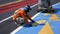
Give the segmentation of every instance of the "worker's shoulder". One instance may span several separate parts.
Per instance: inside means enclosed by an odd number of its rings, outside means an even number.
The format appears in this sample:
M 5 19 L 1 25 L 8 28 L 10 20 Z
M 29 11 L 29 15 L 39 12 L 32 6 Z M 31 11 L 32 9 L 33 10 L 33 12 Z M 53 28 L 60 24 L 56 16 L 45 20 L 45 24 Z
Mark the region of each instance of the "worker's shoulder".
M 25 8 L 20 8 L 15 11 L 15 12 L 19 11 L 23 11 L 24 9 Z
M 24 12 L 24 9 L 22 8 L 17 9 L 14 13 L 19 13 Z

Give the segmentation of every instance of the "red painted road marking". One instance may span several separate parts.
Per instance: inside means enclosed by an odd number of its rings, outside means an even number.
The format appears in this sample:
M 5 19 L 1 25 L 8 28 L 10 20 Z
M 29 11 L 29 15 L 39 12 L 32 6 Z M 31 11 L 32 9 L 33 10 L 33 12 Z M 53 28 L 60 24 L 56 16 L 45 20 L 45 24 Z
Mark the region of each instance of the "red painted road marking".
M 32 5 L 38 2 L 36 1 L 38 0 L 32 0 L 34 1 L 31 0 L 27 2 L 23 2 L 19 3 L 21 2 L 13 4 L 8 6 L 2 7 L 0 7 L 0 14 L 11 11 L 12 10 L 16 10 L 14 9 L 20 8 L 26 5 Z

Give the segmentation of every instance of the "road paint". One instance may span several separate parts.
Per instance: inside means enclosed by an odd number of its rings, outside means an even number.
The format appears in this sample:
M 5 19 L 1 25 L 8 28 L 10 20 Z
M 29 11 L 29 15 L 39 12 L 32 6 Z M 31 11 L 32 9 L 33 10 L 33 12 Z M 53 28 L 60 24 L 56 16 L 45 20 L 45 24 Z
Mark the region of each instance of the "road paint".
M 43 25 L 43 27 L 38 34 L 53 34 L 53 32 L 48 22 L 47 21 L 44 27 Z
M 50 20 L 60 20 L 58 16 L 56 14 L 52 14 L 49 19 Z
M 1 23 L 13 17 L 11 16 L 8 17 L 0 21 L 0 23 Z M 39 4 L 34 4 L 36 5 L 31 6 L 32 9 L 34 7 Z
M 23 28 L 23 26 L 19 26 L 19 27 L 10 33 L 10 34 L 14 34 L 22 28 Z M 31 18 L 33 19 L 38 15 L 40 14 L 38 13 Z
M 44 13 L 43 16 L 48 16 L 50 14 L 48 13 Z

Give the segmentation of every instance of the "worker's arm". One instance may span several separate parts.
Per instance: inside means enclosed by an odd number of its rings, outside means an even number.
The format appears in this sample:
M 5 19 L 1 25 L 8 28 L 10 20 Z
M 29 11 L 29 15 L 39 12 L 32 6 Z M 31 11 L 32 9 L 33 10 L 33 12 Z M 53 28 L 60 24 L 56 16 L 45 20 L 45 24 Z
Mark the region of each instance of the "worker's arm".
M 15 13 L 12 18 L 14 22 L 18 23 L 16 20 L 17 16 Z
M 16 10 L 13 15 L 12 19 L 15 21 L 16 21 L 17 15 L 18 17 L 17 12 L 20 10 Z
M 15 22 L 17 17 L 15 13 L 12 18 Z

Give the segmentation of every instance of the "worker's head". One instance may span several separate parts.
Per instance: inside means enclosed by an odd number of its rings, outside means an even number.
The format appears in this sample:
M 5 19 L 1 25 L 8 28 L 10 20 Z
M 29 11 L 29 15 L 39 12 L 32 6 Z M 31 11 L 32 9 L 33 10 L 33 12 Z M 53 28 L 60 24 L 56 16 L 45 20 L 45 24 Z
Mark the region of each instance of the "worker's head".
M 31 10 L 31 7 L 28 5 L 24 7 L 24 10 L 27 11 Z

